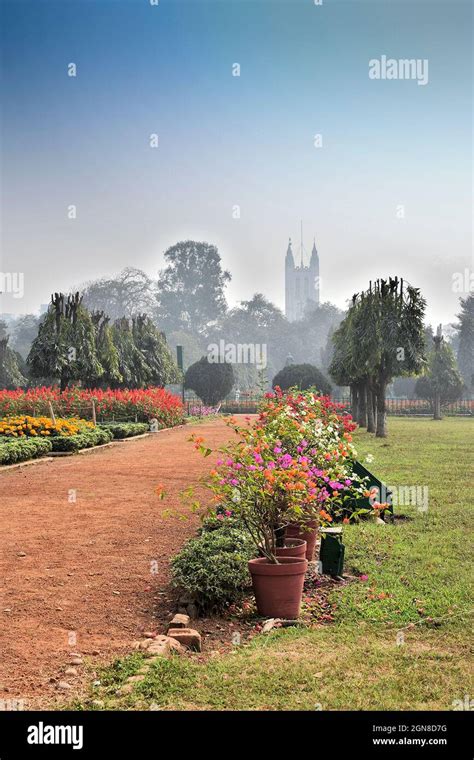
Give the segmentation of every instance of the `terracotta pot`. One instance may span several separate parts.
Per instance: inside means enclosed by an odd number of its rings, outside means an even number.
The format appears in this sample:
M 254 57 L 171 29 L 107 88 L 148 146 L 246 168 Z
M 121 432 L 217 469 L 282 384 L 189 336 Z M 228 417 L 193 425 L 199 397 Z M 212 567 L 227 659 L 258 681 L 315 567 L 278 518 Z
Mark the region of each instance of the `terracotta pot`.
M 306 541 L 307 545 L 306 552 L 306 558 L 309 562 L 314 559 L 314 553 L 316 541 L 318 536 L 317 521 L 312 521 L 306 524 L 312 529 L 306 531 L 305 529 L 296 524 L 289 524 L 286 528 L 286 538 L 297 538 Z
M 298 538 L 286 538 L 283 547 L 277 547 L 275 553 L 277 557 L 298 557 L 305 558 L 307 548 L 307 544 L 305 540 Z
M 260 615 L 267 617 L 294 619 L 299 617 L 302 594 L 305 574 L 308 564 L 306 559 L 299 557 L 279 557 L 279 564 L 271 564 L 267 558 L 258 558 L 250 560 L 248 565 L 252 578 L 253 587 L 258 611 Z

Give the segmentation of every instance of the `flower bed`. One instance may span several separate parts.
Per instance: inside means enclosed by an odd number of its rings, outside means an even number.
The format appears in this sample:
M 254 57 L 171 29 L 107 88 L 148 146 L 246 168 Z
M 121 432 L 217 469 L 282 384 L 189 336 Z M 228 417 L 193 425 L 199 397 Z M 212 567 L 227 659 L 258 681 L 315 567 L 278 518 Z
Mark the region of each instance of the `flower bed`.
M 65 419 L 60 418 L 54 420 L 50 417 L 34 417 L 27 415 L 20 415 L 0 419 L 0 436 L 19 438 L 43 436 L 48 437 L 62 437 L 73 436 L 93 427 L 92 423 L 85 420 L 75 418 Z
M 22 414 L 34 416 L 50 414 L 50 402 L 56 414 L 61 417 L 79 417 L 91 420 L 92 416 L 92 402 L 94 401 L 97 421 L 124 421 L 147 422 L 151 419 L 156 419 L 160 428 L 175 426 L 184 422 L 184 408 L 180 399 L 162 388 L 153 388 L 134 390 L 103 390 L 99 389 L 87 390 L 76 387 L 67 389 L 61 393 L 57 387 L 44 387 L 40 388 L 31 388 L 25 391 L 20 389 L 13 391 L 0 390 L 0 416 L 18 415 Z

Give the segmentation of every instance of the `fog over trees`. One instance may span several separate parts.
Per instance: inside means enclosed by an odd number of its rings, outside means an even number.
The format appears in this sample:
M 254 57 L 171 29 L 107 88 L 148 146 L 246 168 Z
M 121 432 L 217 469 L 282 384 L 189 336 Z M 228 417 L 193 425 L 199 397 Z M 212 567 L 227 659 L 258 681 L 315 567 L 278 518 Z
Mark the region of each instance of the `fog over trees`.
M 82 306 L 92 315 L 101 315 L 100 334 L 103 340 L 110 336 L 125 357 L 129 332 L 135 330 L 145 315 L 157 331 L 156 335 L 164 333 L 171 356 L 176 358 L 176 345 L 184 346 L 184 370 L 208 354 L 210 345 L 217 344 L 265 347 L 266 365 L 263 369 L 250 362 L 234 364 L 234 390 L 247 391 L 270 386 L 274 376 L 288 364 L 311 364 L 329 377 L 329 367 L 334 363 L 334 336 L 347 313 L 328 302 L 319 305 L 309 304 L 301 320 L 290 322 L 279 308 L 258 290 L 249 298 L 229 307 L 225 290 L 233 275 L 223 268 L 218 248 L 207 242 L 185 240 L 172 245 L 164 254 L 164 267 L 152 277 L 136 267 L 127 267 L 117 274 L 73 285 L 71 292 L 80 292 Z M 27 365 L 26 360 L 35 342 L 35 364 L 39 363 L 37 332 L 44 334 L 48 314 L 40 315 L 26 314 L 9 320 L 2 325 L 3 385 L 24 384 L 32 380 L 31 362 Z M 464 394 L 472 393 L 474 369 L 474 295 L 461 300 L 457 324 L 450 326 L 445 338 L 452 344 L 464 383 Z M 413 397 L 417 376 L 396 377 L 387 390 L 388 395 Z M 120 372 L 112 362 L 103 376 L 123 385 L 127 376 L 125 361 Z M 425 339 L 430 348 L 433 333 L 430 326 L 425 326 Z M 341 384 L 349 367 L 345 365 L 338 375 Z M 343 394 L 343 386 L 334 386 L 335 396 Z M 102 353 L 102 364 L 107 365 L 107 354 Z M 133 378 L 139 385 L 144 380 Z

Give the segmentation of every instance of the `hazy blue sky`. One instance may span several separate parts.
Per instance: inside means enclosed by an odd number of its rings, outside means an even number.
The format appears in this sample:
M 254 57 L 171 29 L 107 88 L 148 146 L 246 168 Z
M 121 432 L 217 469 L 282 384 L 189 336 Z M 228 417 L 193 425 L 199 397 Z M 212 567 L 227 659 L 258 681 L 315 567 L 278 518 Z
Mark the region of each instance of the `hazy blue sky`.
M 0 270 L 25 272 L 25 298 L 4 294 L 1 312 L 33 312 L 54 291 L 134 265 L 155 276 L 163 264 L 163 251 L 179 239 L 194 238 L 216 243 L 233 279 L 227 291 L 231 304 L 260 291 L 283 307 L 285 253 L 289 235 L 298 241 L 301 218 L 308 250 L 315 234 L 320 257 L 323 299 L 339 304 L 379 275 L 400 274 L 422 289 L 428 299 L 431 321 L 452 321 L 459 296 L 452 288 L 452 274 L 472 267 L 471 206 L 472 75 L 470 2 L 326 0 L 318 7 L 313 0 L 160 0 L 156 7 L 147 0 L 2 0 L 2 254 Z M 429 59 L 429 82 L 425 87 L 412 80 L 370 80 L 367 62 L 379 57 Z M 68 205 L 77 205 L 77 220 L 67 219 Z M 159 133 L 159 148 L 150 148 L 150 133 Z M 70 62 L 77 64 L 77 77 L 66 75 Z M 240 63 L 241 77 L 232 76 L 233 63 Z M 314 147 L 314 134 L 322 134 L 322 148 Z M 233 206 L 239 204 L 241 218 L 233 219 Z M 406 218 L 396 215 L 402 204 Z

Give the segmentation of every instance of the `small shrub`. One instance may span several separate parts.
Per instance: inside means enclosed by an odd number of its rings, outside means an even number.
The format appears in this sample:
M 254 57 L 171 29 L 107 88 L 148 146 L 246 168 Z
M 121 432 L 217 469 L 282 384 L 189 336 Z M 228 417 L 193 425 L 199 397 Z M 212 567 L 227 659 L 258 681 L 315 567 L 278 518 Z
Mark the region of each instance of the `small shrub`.
M 0 438 L 0 465 L 4 465 L 13 464 L 42 456 L 50 452 L 52 447 L 51 440 L 43 438 L 30 438 L 26 439 Z
M 101 425 L 100 428 L 105 430 L 111 432 L 114 439 L 122 439 L 140 435 L 150 431 L 149 425 L 145 423 L 136 423 L 130 422 L 128 423 L 114 423 Z
M 216 529 L 204 531 L 199 537 L 190 540 L 179 553 L 171 560 L 172 580 L 174 585 L 190 594 L 202 609 L 222 608 L 239 600 L 250 581 L 247 564 L 249 559 L 255 556 L 255 549 L 248 536 L 240 530 L 224 526 L 221 530 Z

